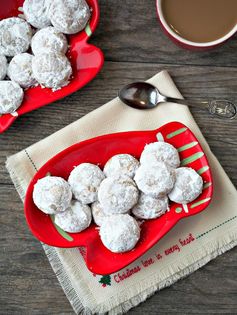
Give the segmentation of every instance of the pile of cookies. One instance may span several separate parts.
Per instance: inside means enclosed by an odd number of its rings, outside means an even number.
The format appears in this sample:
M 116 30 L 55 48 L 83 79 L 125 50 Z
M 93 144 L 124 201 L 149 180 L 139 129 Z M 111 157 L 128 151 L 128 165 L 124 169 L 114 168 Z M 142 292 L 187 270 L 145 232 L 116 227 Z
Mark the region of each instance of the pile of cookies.
M 18 109 L 22 102 L 24 95 L 24 89 L 40 84 L 43 87 L 51 88 L 54 91 L 68 84 L 72 73 L 71 63 L 65 55 L 68 49 L 68 43 L 65 34 L 74 34 L 79 32 L 84 29 L 90 17 L 90 10 L 86 0 L 25 0 L 23 5 L 24 19 L 17 17 L 6 18 L 0 21 L 0 114 L 12 113 Z M 10 80 L 4 81 L 7 76 Z
M 164 214 L 169 208 L 169 200 L 177 203 L 186 204 L 194 200 L 202 193 L 203 181 L 200 175 L 193 168 L 180 167 L 180 160 L 178 152 L 171 144 L 164 142 L 155 142 L 146 145 L 139 160 L 128 154 L 119 154 L 110 158 L 105 165 L 103 171 L 96 165 L 88 163 L 83 163 L 75 167 L 71 172 L 67 181 L 59 177 L 49 176 L 41 179 L 34 185 L 33 199 L 36 206 L 45 213 L 55 215 L 55 223 L 64 230 L 71 233 L 81 232 L 91 224 L 92 217 L 96 225 L 100 226 L 100 235 L 102 243 L 112 252 L 126 252 L 134 248 L 140 237 L 141 220 L 155 219 Z

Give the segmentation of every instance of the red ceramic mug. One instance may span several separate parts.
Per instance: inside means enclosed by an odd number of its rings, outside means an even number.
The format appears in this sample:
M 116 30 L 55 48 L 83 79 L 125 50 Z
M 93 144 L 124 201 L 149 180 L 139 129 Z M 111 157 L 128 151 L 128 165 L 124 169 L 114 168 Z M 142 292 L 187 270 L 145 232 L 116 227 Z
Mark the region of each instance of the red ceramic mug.
M 226 34 L 216 40 L 208 42 L 200 43 L 202 42 L 194 42 L 186 39 L 180 36 L 171 29 L 164 17 L 164 16 L 161 3 L 165 0 L 156 0 L 156 6 L 157 10 L 158 18 L 164 31 L 169 38 L 175 43 L 183 48 L 189 49 L 192 50 L 206 50 L 214 48 L 224 43 L 230 38 L 237 32 L 237 24 Z

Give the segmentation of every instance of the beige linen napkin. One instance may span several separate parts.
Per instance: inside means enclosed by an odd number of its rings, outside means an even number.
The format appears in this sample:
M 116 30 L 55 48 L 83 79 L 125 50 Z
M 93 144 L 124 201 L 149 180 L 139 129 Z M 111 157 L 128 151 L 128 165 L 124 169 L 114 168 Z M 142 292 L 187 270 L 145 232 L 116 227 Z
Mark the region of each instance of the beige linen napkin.
M 73 144 L 85 139 L 108 133 L 131 130 L 143 130 L 154 129 L 170 121 L 180 121 L 189 127 L 195 134 L 201 143 L 210 163 L 214 179 L 214 194 L 212 203 L 206 210 L 195 216 L 184 219 L 180 222 L 159 242 L 142 257 L 119 272 L 104 277 L 90 273 L 87 269 L 83 259 L 83 251 L 77 248 L 69 249 L 55 248 L 43 245 L 47 256 L 64 290 L 76 313 L 84 312 L 88 314 L 109 312 L 109 314 L 116 314 L 123 312 L 145 300 L 148 296 L 196 270 L 218 255 L 233 247 L 237 244 L 237 195 L 234 187 L 210 149 L 186 106 L 168 103 L 161 105 L 154 109 L 147 111 L 141 111 L 127 107 L 116 98 L 115 99 L 45 139 L 18 153 L 8 158 L 6 165 L 17 190 L 23 201 L 28 184 L 35 172 L 49 159 L 60 151 Z M 163 93 L 175 97 L 181 97 L 168 73 L 164 70 L 149 80 Z

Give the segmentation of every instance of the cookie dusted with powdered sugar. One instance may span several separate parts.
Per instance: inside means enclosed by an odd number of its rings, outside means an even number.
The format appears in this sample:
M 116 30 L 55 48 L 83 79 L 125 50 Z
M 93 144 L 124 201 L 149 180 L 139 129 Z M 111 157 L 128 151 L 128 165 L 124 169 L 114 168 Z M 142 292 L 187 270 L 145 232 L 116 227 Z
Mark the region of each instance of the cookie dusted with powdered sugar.
M 55 0 L 51 2 L 49 8 L 48 15 L 50 19 L 53 26 L 59 31 L 66 34 L 74 34 L 84 29 L 90 17 L 90 10 L 88 5 L 85 0 Z
M 2 80 L 6 77 L 7 71 L 7 66 L 8 68 L 7 61 L 7 60 L 5 56 L 4 55 L 0 55 L 0 80 Z
M 175 170 L 176 176 L 176 181 L 174 186 L 172 190 L 168 195 L 171 201 L 182 204 L 186 204 L 193 201 L 194 200 L 201 194 L 203 187 L 203 182 L 202 178 L 196 171 L 191 168 L 185 167 L 180 167 Z
M 26 19 L 28 23 L 29 23 L 36 28 L 42 28 L 51 25 L 51 22 L 48 16 L 48 7 L 51 1 L 49 0 L 25 0 L 23 4 L 23 11 Z
M 33 75 L 38 82 L 43 86 L 56 90 L 68 84 L 72 71 L 71 65 L 69 61 L 65 55 L 49 52 L 51 53 L 46 53 L 39 55 L 33 57 L 32 64 Z
M 140 163 L 144 165 L 150 165 L 154 164 L 158 162 L 164 162 L 170 166 L 170 167 L 177 168 L 180 164 L 180 160 L 178 152 L 175 147 L 168 143 L 164 142 L 155 142 L 147 145 L 145 147 L 141 155 L 140 159 Z
M 24 95 L 24 93 L 22 89 L 19 85 L 18 83 L 10 81 L 0 81 L 0 115 L 3 114 L 12 113 L 16 111 L 20 106 L 22 102 Z
M 101 226 L 105 218 L 108 216 L 104 211 L 101 205 L 97 200 L 96 202 L 92 203 L 91 207 L 92 213 L 93 218 L 96 225 Z
M 103 222 L 100 228 L 100 234 L 101 240 L 105 247 L 111 251 L 115 253 L 120 253 L 129 251 L 133 249 L 137 243 L 140 237 L 140 228 L 138 224 L 134 218 L 127 214 L 115 214 L 117 215 L 108 216 Z
M 113 214 L 126 213 L 136 204 L 138 199 L 139 193 L 137 188 L 134 182 L 130 177 L 126 176 L 120 176 L 118 177 L 109 177 L 103 180 L 99 188 L 98 193 L 98 199 L 105 213 L 109 215 Z
M 139 189 L 144 193 L 153 197 L 158 198 L 166 196 L 172 189 L 174 185 L 175 179 L 175 174 L 174 169 L 168 166 L 167 164 L 158 162 L 154 165 L 141 165 L 136 172 L 134 179 Z
M 167 211 L 168 207 L 168 200 L 167 196 L 166 196 L 162 198 L 155 198 L 151 196 L 141 193 L 137 204 L 133 207 L 132 212 L 133 215 L 140 219 L 154 219 L 159 217 L 165 213 Z
M 63 178 L 54 176 L 48 176 L 38 180 L 34 186 L 33 195 L 33 199 L 36 206 L 42 211 L 47 214 L 54 214 L 65 211 L 69 207 L 72 197 L 72 193 L 69 184 Z
M 138 160 L 131 155 L 129 154 L 117 154 L 109 159 L 105 165 L 104 168 L 104 172 L 107 177 L 111 177 L 119 175 L 125 175 L 130 177 L 133 178 L 135 174 L 135 172 L 139 166 L 139 164 Z
M 89 204 L 97 200 L 98 189 L 102 181 L 105 177 L 104 174 L 98 166 L 93 164 L 87 163 L 82 163 L 73 169 L 69 176 L 68 181 L 71 187 L 73 194 L 76 199 L 80 201 L 84 204 Z
M 68 48 L 68 45 L 66 37 L 64 34 L 58 31 L 54 28 L 54 27 L 50 26 L 40 30 L 34 35 L 32 39 L 31 44 L 32 51 L 34 55 L 40 55 L 40 54 L 52 52 L 61 54 L 65 54 Z
M 21 87 L 26 88 L 33 86 L 37 84 L 37 82 L 33 76 L 32 69 L 32 60 L 33 56 L 27 53 L 23 53 L 15 56 L 10 62 L 8 67 L 8 71 L 7 73 L 9 77 L 12 81 L 17 82 Z
M 32 35 L 32 30 L 29 24 L 24 20 L 20 18 L 16 17 L 11 17 L 13 18 L 8 18 L 0 21 L 0 54 L 3 55 L 12 57 L 20 53 L 26 52 L 29 48 Z
M 85 205 L 83 205 L 80 201 L 72 200 L 72 201 L 70 205 L 65 212 L 57 213 L 55 216 L 55 223 L 61 228 L 65 231 L 71 233 L 78 233 L 86 229 L 90 225 L 92 217 L 91 214 L 91 210 L 89 206 Z

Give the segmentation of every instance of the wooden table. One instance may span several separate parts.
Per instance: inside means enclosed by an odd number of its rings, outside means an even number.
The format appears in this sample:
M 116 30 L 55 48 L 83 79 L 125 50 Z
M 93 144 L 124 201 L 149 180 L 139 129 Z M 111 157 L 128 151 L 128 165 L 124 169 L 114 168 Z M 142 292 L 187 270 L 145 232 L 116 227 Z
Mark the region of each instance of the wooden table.
M 6 170 L 4 164 L 7 156 L 11 155 L 60 129 L 115 97 L 118 89 L 128 82 L 146 79 L 163 69 L 167 69 L 174 79 L 179 89 L 186 98 L 199 99 L 210 97 L 226 98 L 237 102 L 237 41 L 235 37 L 222 47 L 209 52 L 190 52 L 177 47 L 163 34 L 157 21 L 154 0 L 100 0 L 101 20 L 98 28 L 91 41 L 104 51 L 106 61 L 103 69 L 96 79 L 80 91 L 62 100 L 19 118 L 10 129 L 0 136 L 0 223 L 1 227 L 0 240 L 1 251 L 0 258 L 0 314 L 51 314 L 73 314 L 72 309 L 61 288 L 49 264 L 40 244 L 29 232 L 23 213 L 23 207 Z M 131 314 L 237 314 L 237 247 L 210 263 L 185 279 L 156 294 L 138 307 L 130 311 Z M 192 108 L 192 113 L 214 153 L 235 185 L 237 184 L 237 148 L 236 144 L 237 126 L 236 121 L 221 121 L 212 117 L 202 110 Z

